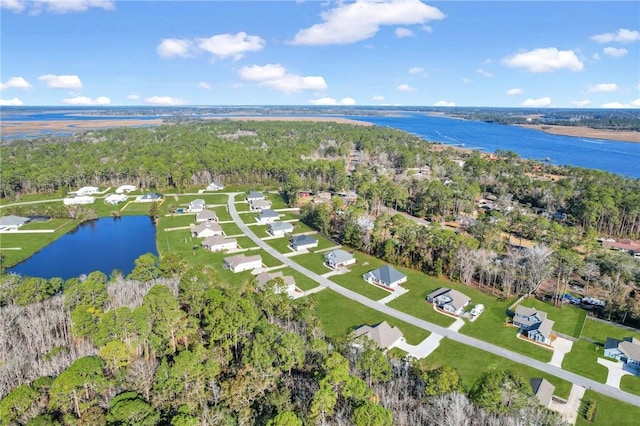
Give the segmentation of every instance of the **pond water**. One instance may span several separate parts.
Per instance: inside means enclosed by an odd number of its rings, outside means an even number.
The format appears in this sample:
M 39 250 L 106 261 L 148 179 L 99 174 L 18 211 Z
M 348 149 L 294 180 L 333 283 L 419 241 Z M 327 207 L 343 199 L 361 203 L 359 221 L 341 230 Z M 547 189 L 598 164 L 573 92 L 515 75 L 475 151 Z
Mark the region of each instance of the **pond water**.
M 109 276 L 114 269 L 120 270 L 126 275 L 133 271 L 135 259 L 146 253 L 152 253 L 157 256 L 156 239 L 156 229 L 150 217 L 146 216 L 124 216 L 120 218 L 103 218 L 83 223 L 21 263 L 7 270 L 7 272 L 28 276 L 48 278 L 57 277 L 64 279 L 75 277 L 95 271 L 100 271 Z

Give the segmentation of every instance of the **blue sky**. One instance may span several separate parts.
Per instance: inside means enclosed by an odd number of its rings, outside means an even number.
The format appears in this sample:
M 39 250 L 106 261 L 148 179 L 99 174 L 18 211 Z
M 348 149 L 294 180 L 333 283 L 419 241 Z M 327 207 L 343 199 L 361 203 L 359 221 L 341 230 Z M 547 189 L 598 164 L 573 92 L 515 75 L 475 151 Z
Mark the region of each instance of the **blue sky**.
M 418 0 L 296 1 L 212 1 L 1 0 L 1 105 L 389 105 L 535 107 L 640 108 L 640 1 L 572 1 L 422 2 Z

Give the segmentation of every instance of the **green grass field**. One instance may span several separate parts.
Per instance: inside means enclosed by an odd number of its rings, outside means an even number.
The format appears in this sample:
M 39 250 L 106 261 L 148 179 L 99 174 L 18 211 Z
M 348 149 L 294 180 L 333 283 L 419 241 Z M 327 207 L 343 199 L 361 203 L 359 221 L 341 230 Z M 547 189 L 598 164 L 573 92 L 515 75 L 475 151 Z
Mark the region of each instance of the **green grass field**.
M 224 223 L 219 225 L 221 226 L 221 227 L 225 234 L 225 235 L 229 236 L 236 235 L 240 235 L 240 234 L 244 235 L 238 226 L 234 223 Z
M 640 407 L 633 406 L 595 392 L 591 390 L 587 390 L 583 398 L 581 407 L 576 424 L 578 426 L 605 426 L 609 425 L 624 426 L 636 426 L 640 417 Z M 595 418 L 593 422 L 587 421 L 583 416 L 585 404 L 589 400 L 593 400 L 597 402 L 597 409 Z
M 315 230 L 301 221 L 296 221 L 298 222 L 291 222 L 294 226 L 293 234 L 297 234 L 309 232 L 315 232 Z
M 80 221 L 67 219 L 57 219 L 55 223 L 57 227 L 56 231 L 52 233 L 36 233 L 32 234 L 7 232 L 0 235 L 0 247 L 3 248 L 2 253 L 4 257 L 4 261 L 3 266 L 8 267 L 16 265 L 70 231 L 81 223 Z M 7 250 L 7 248 L 19 248 L 19 250 Z
M 135 215 L 148 215 L 149 212 L 153 203 L 137 202 L 130 202 L 125 206 L 119 207 L 122 214 Z M 108 206 L 112 209 L 116 206 Z
M 290 268 L 283 268 L 278 271 L 282 271 L 285 276 L 289 275 L 294 277 L 296 282 L 296 286 L 300 289 L 304 291 L 310 290 L 318 286 L 319 284 L 310 278 Z
M 603 345 L 608 337 L 619 339 L 627 337 L 634 337 L 640 339 L 640 331 L 632 331 L 622 327 L 619 327 L 613 324 L 604 323 L 587 318 L 581 336 L 603 343 Z
M 67 218 L 63 218 L 59 219 L 51 219 L 45 222 L 39 222 L 41 221 L 34 222 L 30 222 L 18 228 L 22 231 L 31 230 L 55 230 L 60 227 L 66 225 L 74 220 Z M 9 234 L 3 234 L 4 236 Z
M 282 209 L 290 207 L 286 204 L 286 203 L 283 197 L 279 194 L 274 194 L 270 193 L 265 195 L 267 195 L 267 200 L 271 202 L 272 204 L 271 208 L 274 209 Z
M 632 375 L 626 375 L 622 377 L 620 384 L 620 389 L 627 392 L 640 396 L 640 377 Z
M 203 199 L 208 207 L 209 206 L 221 204 L 227 204 L 228 198 L 227 194 L 219 193 L 202 193 L 204 194 L 190 195 L 184 195 L 166 196 L 166 204 L 172 204 L 181 207 L 186 207 L 192 201 L 196 199 Z
M 192 224 L 196 224 L 194 214 L 183 214 L 185 215 L 167 216 L 161 216 L 158 223 L 158 227 L 167 228 L 184 227 L 189 226 Z
M 293 251 L 288 247 L 289 243 L 289 238 L 285 237 L 286 238 L 281 238 L 266 240 L 265 242 L 275 249 L 280 253 L 284 254 L 286 253 L 290 253 Z
M 548 314 L 548 318 L 554 321 L 553 330 L 561 333 L 575 337 L 579 337 L 583 327 L 587 311 L 583 309 L 567 304 L 560 307 L 556 307 L 551 304 L 533 298 L 529 298 L 524 300 L 521 304 L 527 307 L 531 307 Z
M 567 370 L 602 383 L 606 382 L 608 371 L 606 367 L 597 363 L 597 358 L 602 357 L 604 350 L 602 346 L 584 341 L 573 342 L 572 350 L 564 356 L 562 365 L 563 369 Z
M 304 254 L 298 255 L 292 258 L 292 260 L 304 267 L 320 275 L 324 274 L 331 271 L 331 269 L 323 265 L 324 261 L 323 253 L 308 253 Z

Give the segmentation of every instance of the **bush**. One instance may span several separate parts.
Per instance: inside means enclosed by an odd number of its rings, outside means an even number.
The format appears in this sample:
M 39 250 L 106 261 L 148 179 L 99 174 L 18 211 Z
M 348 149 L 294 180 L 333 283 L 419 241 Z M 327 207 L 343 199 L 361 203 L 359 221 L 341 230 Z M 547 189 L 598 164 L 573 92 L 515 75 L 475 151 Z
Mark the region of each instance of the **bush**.
M 586 420 L 590 422 L 593 422 L 595 418 L 597 409 L 597 402 L 593 400 L 588 400 L 585 405 L 584 411 L 583 415 Z

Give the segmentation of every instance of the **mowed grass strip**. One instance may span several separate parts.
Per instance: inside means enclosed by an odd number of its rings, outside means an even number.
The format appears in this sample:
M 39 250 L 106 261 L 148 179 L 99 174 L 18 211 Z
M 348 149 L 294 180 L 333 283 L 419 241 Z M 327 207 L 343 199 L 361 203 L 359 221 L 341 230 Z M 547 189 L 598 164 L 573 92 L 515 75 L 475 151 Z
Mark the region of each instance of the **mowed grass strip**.
M 626 337 L 634 337 L 640 340 L 640 331 L 636 330 L 631 330 L 625 327 L 621 327 L 611 323 L 605 323 L 591 319 L 590 317 L 587 317 L 582 332 L 581 337 L 585 337 L 605 344 L 607 338 L 613 338 L 621 340 Z
M 245 235 L 235 223 L 222 223 L 224 224 L 220 224 L 220 226 L 225 234 L 226 236 L 239 235 Z
M 58 219 L 51 219 L 47 221 L 41 222 L 43 221 L 30 222 L 24 225 L 19 228 L 20 231 L 33 230 L 54 230 L 54 231 L 58 228 L 67 224 L 74 220 L 67 218 L 62 218 Z M 3 237 L 9 234 L 3 233 Z
M 566 370 L 580 375 L 602 383 L 606 382 L 608 371 L 606 367 L 597 363 L 597 359 L 604 356 L 604 350 L 603 346 L 580 340 L 573 343 L 571 351 L 565 355 L 562 364 L 562 368 Z
M 293 276 L 296 282 L 296 286 L 300 289 L 304 291 L 310 290 L 320 285 L 316 281 L 290 268 L 285 268 L 277 270 L 282 272 L 284 276 Z
M 333 271 L 324 265 L 324 253 L 307 253 L 305 254 L 297 255 L 291 258 L 291 260 L 308 269 L 320 275 Z
M 158 222 L 158 227 L 166 228 L 187 227 L 191 225 L 196 225 L 195 218 L 194 214 L 182 214 L 184 215 L 166 216 L 161 216 Z
M 625 403 L 610 397 L 597 393 L 592 390 L 587 390 L 583 396 L 576 424 L 578 426 L 606 425 L 627 426 L 636 426 L 640 417 L 640 407 Z M 592 400 L 597 401 L 597 409 L 595 418 L 593 422 L 587 421 L 583 415 L 587 401 Z
M 406 340 L 409 344 L 416 345 L 429 336 L 429 332 L 374 310 L 349 299 L 329 289 L 326 289 L 308 296 L 306 296 L 316 301 L 316 313 L 320 321 L 321 326 L 326 335 L 333 338 L 340 338 L 361 325 L 372 325 L 377 324 L 383 321 L 387 321 L 390 325 L 398 327 L 403 333 Z
M 544 302 L 534 298 L 529 298 L 522 301 L 521 305 L 528 307 L 535 308 L 536 310 L 548 313 L 548 318 L 554 321 L 553 330 L 563 334 L 569 335 L 577 338 L 580 336 L 586 316 L 586 310 L 567 304 L 557 307 L 549 303 Z
M 620 384 L 620 389 L 627 392 L 640 396 L 640 377 L 633 375 L 626 375 L 622 377 Z
M 275 249 L 280 253 L 284 254 L 286 253 L 290 253 L 294 252 L 289 248 L 289 238 L 285 237 L 286 238 L 280 238 L 265 240 L 266 243 Z

